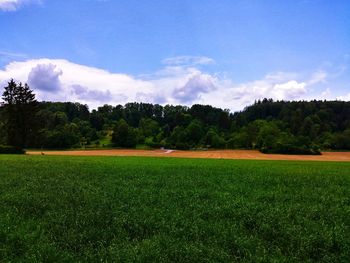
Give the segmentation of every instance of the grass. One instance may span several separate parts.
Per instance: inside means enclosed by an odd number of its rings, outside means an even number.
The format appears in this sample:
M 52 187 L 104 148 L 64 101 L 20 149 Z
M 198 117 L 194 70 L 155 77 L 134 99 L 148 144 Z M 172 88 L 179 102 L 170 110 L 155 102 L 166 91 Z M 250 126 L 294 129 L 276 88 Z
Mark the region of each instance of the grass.
M 108 133 L 97 141 L 99 143 L 97 144 L 96 144 L 95 148 L 99 148 L 110 147 L 112 146 L 112 133 L 113 133 L 112 131 L 108 131 Z
M 188 262 L 350 262 L 350 163 L 232 160 L 183 159 L 134 157 L 65 157 L 43 156 L 0 156 L 0 262 Z

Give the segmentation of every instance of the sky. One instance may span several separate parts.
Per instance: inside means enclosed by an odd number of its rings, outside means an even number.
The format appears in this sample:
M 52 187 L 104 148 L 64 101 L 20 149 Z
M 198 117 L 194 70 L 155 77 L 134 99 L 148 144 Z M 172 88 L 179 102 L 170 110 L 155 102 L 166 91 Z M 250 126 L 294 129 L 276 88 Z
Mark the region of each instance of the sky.
M 350 0 L 186 0 L 169 1 L 157 0 L 0 0 L 0 88 L 4 87 L 11 78 L 30 85 L 39 100 L 54 101 L 75 101 L 87 104 L 92 109 L 105 104 L 117 105 L 135 101 L 152 103 L 192 105 L 197 103 L 206 104 L 237 111 L 259 99 L 270 98 L 277 100 L 300 100 L 327 99 L 350 100 Z

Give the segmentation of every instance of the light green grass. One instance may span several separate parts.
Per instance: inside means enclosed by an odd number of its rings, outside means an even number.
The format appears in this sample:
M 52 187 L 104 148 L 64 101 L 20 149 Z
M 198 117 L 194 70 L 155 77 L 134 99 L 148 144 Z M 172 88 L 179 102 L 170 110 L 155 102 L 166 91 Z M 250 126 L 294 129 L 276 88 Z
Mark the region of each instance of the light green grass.
M 350 262 L 350 163 L 230 160 L 187 159 L 126 157 L 65 157 L 43 156 L 0 156 L 0 262 L 197 262 Z
M 105 136 L 99 140 L 99 146 L 102 147 L 102 146 L 106 147 L 110 147 L 112 144 L 112 133 L 113 132 L 109 131 L 106 136 Z

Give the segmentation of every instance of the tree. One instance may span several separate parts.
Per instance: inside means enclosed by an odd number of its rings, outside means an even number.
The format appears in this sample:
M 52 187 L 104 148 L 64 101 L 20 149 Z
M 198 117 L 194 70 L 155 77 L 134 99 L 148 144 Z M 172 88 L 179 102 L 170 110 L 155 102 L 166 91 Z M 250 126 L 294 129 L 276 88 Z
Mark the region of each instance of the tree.
M 146 137 L 150 137 L 155 136 L 158 134 L 160 127 L 159 129 L 159 125 L 157 121 L 147 118 L 142 118 L 139 123 L 139 128 L 144 136 Z
M 12 78 L 8 83 L 8 86 L 4 87 L 4 91 L 2 95 L 2 98 L 4 102 L 2 106 L 5 121 L 6 139 L 6 144 L 22 148 L 27 146 L 29 135 L 34 132 L 35 124 L 35 117 L 38 110 L 38 104 L 35 98 L 35 95 L 26 83 L 23 87 L 22 83 L 17 84 Z
M 38 146 L 46 148 L 61 149 L 70 148 L 73 146 L 77 146 L 79 143 L 81 139 L 78 129 L 77 125 L 73 123 L 72 123 L 62 126 L 58 126 L 53 130 L 49 130 L 45 129 L 41 130 L 39 136 L 41 145 L 38 145 Z
M 239 132 L 234 132 L 236 133 L 231 134 L 231 138 L 228 140 L 227 144 L 228 148 L 235 149 L 246 149 L 250 147 L 251 143 L 249 139 L 248 133 L 246 132 L 246 128 L 242 128 Z
M 0 112 L 0 145 L 2 145 L 6 143 L 5 139 L 6 137 L 6 132 L 5 127 L 6 127 L 4 122 L 3 119 L 2 115 L 2 111 L 1 111 Z M 1 108 L 0 109 L 1 110 Z
M 169 142 L 171 146 L 175 146 L 178 149 L 189 149 L 190 147 L 190 145 L 188 141 L 188 135 L 185 128 L 182 126 L 176 126 L 171 134 L 169 138 Z
M 205 145 L 212 148 L 224 148 L 226 143 L 224 138 L 223 138 L 217 134 L 217 132 L 213 129 L 211 127 L 211 130 L 210 128 L 205 136 Z
M 201 139 L 203 135 L 203 131 L 202 124 L 201 122 L 195 119 L 188 125 L 186 129 L 187 135 L 187 140 L 191 143 L 195 145 L 197 145 Z
M 132 127 L 130 127 L 124 119 L 120 119 L 122 120 L 119 120 L 115 127 L 113 131 L 112 137 L 112 141 L 115 146 L 124 147 L 135 147 L 137 143 L 137 130 Z
M 269 150 L 274 149 L 276 146 L 276 141 L 280 134 L 280 130 L 274 122 L 266 122 L 263 127 L 262 126 L 257 137 L 257 145 L 260 149 L 264 149 Z

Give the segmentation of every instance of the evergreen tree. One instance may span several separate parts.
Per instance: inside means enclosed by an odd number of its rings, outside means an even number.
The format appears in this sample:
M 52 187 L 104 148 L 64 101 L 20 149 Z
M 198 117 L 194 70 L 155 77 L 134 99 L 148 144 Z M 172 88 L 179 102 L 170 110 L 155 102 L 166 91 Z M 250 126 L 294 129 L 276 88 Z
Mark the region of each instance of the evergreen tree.
M 38 110 L 38 104 L 35 98 L 35 95 L 26 83 L 23 87 L 22 83 L 17 84 L 12 78 L 6 87 L 2 95 L 2 98 L 4 102 L 2 105 L 3 109 L 3 115 L 4 117 L 6 138 L 5 140 L 8 145 L 10 145 L 22 148 L 26 146 L 30 137 L 33 133 L 35 126 L 35 116 Z

